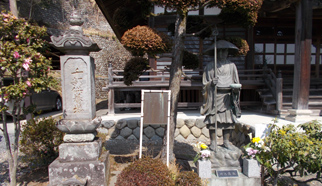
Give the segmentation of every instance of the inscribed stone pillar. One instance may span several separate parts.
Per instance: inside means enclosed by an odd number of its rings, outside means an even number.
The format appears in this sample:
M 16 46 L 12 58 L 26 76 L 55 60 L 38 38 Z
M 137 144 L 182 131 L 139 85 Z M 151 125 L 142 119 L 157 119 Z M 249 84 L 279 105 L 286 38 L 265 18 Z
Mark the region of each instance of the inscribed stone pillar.
M 70 22 L 70 29 L 60 36 L 51 36 L 53 46 L 66 55 L 60 56 L 62 84 L 63 112 L 63 118 L 56 125 L 59 130 L 66 133 L 64 137 L 64 143 L 59 146 L 59 156 L 49 167 L 49 181 L 51 186 L 66 185 L 108 186 L 108 151 L 102 151 L 102 142 L 96 138 L 96 129 L 100 124 L 102 118 L 96 117 L 95 96 L 95 67 L 94 60 L 89 55 L 89 53 L 99 51 L 99 47 L 83 34 L 82 27 L 83 22 L 81 18 L 77 13 L 73 13 Z

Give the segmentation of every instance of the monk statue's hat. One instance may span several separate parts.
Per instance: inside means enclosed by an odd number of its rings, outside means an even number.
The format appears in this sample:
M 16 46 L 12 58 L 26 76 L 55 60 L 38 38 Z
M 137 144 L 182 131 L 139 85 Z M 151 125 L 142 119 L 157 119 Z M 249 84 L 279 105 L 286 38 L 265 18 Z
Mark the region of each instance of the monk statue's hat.
M 217 49 L 229 49 L 229 52 L 232 52 L 238 50 L 238 48 L 232 43 L 228 41 L 224 40 L 218 40 L 216 43 Z M 211 46 L 204 51 L 204 54 L 207 55 L 214 56 L 214 44 L 211 45 Z

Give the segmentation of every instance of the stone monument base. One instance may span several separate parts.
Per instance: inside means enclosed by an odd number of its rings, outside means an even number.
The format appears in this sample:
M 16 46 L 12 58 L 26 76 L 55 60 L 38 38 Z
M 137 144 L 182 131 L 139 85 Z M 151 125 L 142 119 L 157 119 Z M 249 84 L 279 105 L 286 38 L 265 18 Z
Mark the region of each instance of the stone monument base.
M 49 176 L 49 186 L 68 186 L 72 185 L 87 186 L 108 186 L 109 168 L 109 151 L 102 151 L 102 144 L 101 140 L 97 139 L 91 142 L 75 143 L 64 143 L 59 146 L 59 157 L 55 161 L 50 164 L 48 168 Z
M 261 178 L 250 178 L 245 175 L 240 171 L 238 171 L 238 177 L 217 177 L 215 169 L 212 169 L 210 175 L 211 173 L 211 177 L 209 178 L 202 178 L 208 180 L 208 186 L 261 186 Z M 196 163 L 192 162 L 194 161 L 189 161 L 190 168 L 195 172 L 197 172 L 197 168 Z M 226 169 L 228 170 L 236 169 L 235 167 L 225 167 L 227 168 L 217 169 L 218 170 L 222 170 Z

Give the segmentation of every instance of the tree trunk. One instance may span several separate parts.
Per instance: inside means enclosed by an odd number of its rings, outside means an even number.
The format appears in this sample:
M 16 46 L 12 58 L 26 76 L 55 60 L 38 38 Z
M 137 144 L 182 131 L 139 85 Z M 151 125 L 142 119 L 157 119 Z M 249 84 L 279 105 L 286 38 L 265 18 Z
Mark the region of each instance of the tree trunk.
M 18 17 L 18 12 L 16 0 L 9 0 L 10 9 L 11 13 L 17 17 Z
M 173 58 L 172 63 L 171 63 L 169 88 L 171 91 L 171 100 L 170 123 L 170 128 L 169 135 L 170 133 L 169 150 L 169 156 L 170 162 L 174 162 L 175 158 L 173 151 L 174 145 L 174 133 L 176 128 L 177 118 L 177 110 L 181 79 L 182 71 L 182 65 L 184 46 L 184 36 L 186 32 L 187 15 L 187 11 L 183 11 L 177 14 L 175 26 L 175 35 L 173 53 L 172 52 Z M 162 151 L 161 152 L 161 157 L 165 162 L 167 155 L 167 129 L 164 134 Z

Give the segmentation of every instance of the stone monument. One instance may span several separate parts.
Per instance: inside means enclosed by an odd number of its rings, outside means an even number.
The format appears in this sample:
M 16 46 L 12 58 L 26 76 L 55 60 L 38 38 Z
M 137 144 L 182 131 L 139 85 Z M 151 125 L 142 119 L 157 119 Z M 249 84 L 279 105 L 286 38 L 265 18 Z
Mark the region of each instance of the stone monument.
M 232 131 L 235 127 L 235 125 L 239 121 L 236 119 L 240 116 L 239 99 L 239 94 L 241 87 L 239 83 L 238 71 L 234 63 L 230 62 L 227 58 L 229 50 L 234 50 L 238 48 L 228 41 L 220 40 L 216 44 L 218 51 L 218 64 L 215 59 L 215 63 L 209 62 L 204 69 L 203 80 L 203 90 L 204 102 L 199 113 L 206 116 L 204 122 L 206 123 L 209 130 L 211 143 L 210 148 L 212 150 L 212 155 L 210 159 L 212 163 L 212 168 L 221 168 L 225 167 L 241 169 L 240 166 L 240 158 L 242 153 L 240 149 L 235 146 L 229 141 Z M 221 130 L 223 134 L 223 146 L 217 146 L 217 141 L 216 130 Z M 213 47 L 210 52 L 214 53 Z
M 95 68 L 94 59 L 89 56 L 89 52 L 95 52 L 101 49 L 87 37 L 83 34 L 82 27 L 83 22 L 80 16 L 75 11 L 70 18 L 70 29 L 60 36 L 52 36 L 51 39 L 53 46 L 64 53 L 60 58 L 62 82 L 63 118 L 57 124 L 58 129 L 66 133 L 64 137 L 64 143 L 59 146 L 59 156 L 49 167 L 49 181 L 51 186 L 62 185 L 76 185 L 99 186 L 107 186 L 108 182 L 109 166 L 108 158 L 109 154 L 108 151 L 102 151 L 102 142 L 96 136 L 96 128 L 101 124 L 101 117 L 96 117 L 95 96 L 95 81 L 94 76 Z

